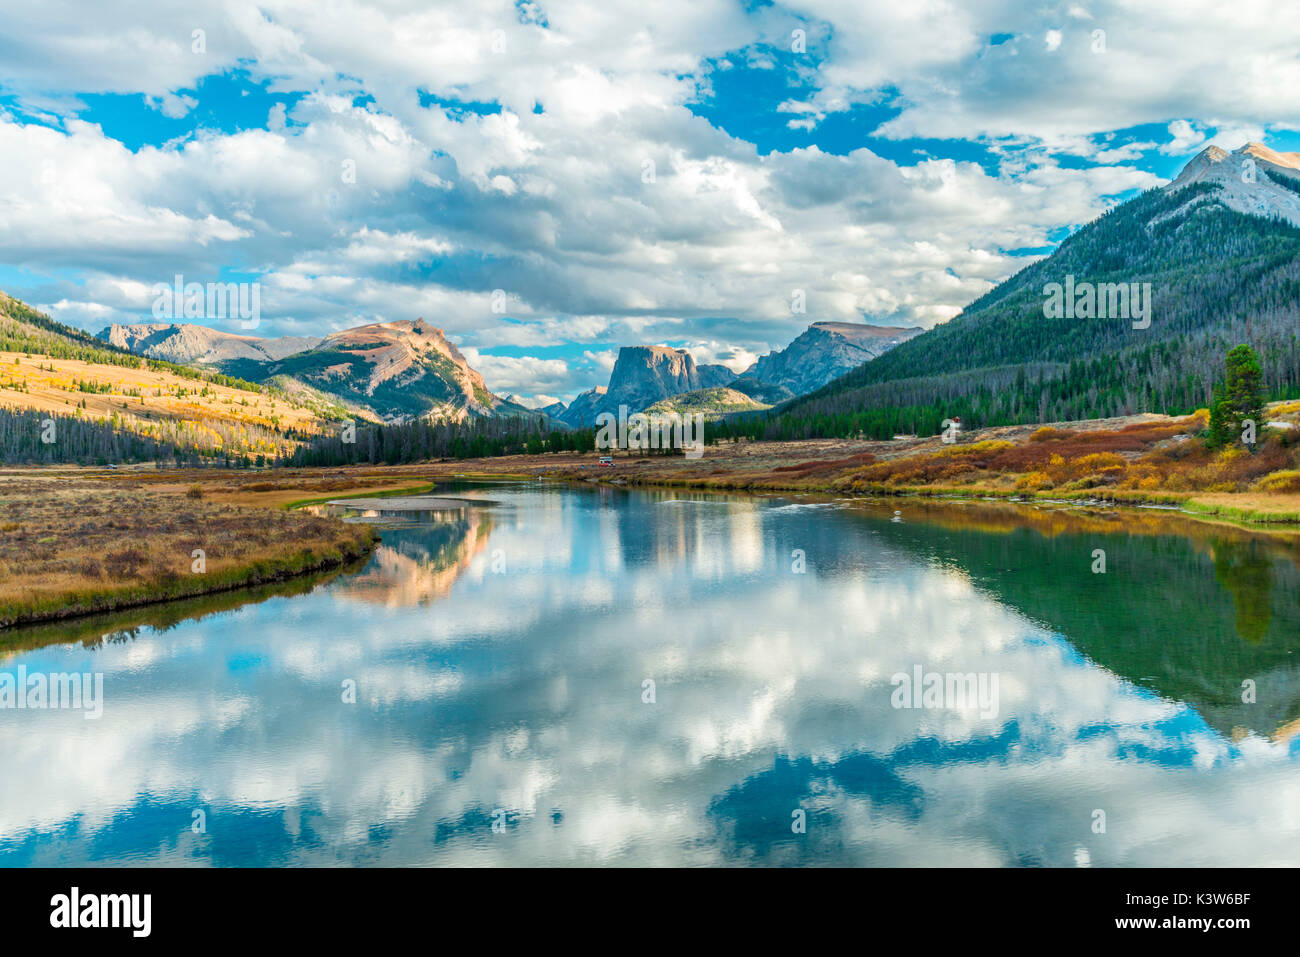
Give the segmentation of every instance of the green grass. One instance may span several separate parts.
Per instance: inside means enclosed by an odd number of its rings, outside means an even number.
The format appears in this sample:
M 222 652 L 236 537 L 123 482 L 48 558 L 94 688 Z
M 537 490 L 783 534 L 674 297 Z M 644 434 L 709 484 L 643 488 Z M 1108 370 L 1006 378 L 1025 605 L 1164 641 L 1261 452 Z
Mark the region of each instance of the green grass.
M 320 505 L 339 500 L 362 498 L 377 498 L 398 496 L 412 494 L 423 494 L 433 491 L 436 486 L 432 481 L 418 485 L 382 491 L 364 491 L 295 500 L 282 504 L 281 508 L 287 511 L 313 505 Z
M 1188 500 L 1183 507 L 1190 513 L 1228 520 L 1245 524 L 1300 524 L 1300 512 L 1263 510 L 1255 508 L 1217 503 L 1208 503 Z

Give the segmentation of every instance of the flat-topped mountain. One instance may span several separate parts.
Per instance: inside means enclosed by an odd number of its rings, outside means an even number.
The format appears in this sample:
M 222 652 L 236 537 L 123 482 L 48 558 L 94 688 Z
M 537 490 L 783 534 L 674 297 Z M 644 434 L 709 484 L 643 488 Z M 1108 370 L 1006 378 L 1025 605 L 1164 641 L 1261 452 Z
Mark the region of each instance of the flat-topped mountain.
M 813 390 L 921 333 L 920 327 L 900 327 L 826 321 L 813 323 L 785 349 L 763 356 L 739 377 L 723 364 L 697 364 L 688 350 L 663 346 L 627 346 L 620 349 L 607 387 L 599 387 L 579 395 L 568 407 L 554 415 L 572 427 L 592 426 L 599 412 L 617 413 L 620 406 L 626 406 L 630 413 L 688 408 L 714 417 L 740 411 L 753 411 Z M 684 396 L 682 403 L 665 401 Z
M 607 404 L 625 404 L 632 410 L 639 411 L 667 397 L 694 390 L 725 385 L 737 376 L 723 365 L 697 365 L 687 350 L 657 346 L 631 346 L 620 349 L 610 380 L 606 397 Z
M 737 376 L 725 366 L 709 364 L 698 365 L 687 350 L 662 346 L 639 345 L 620 348 L 608 385 L 590 390 L 579 395 L 558 418 L 572 427 L 593 427 L 597 415 L 607 411 L 617 416 L 620 406 L 626 406 L 630 413 L 642 412 L 661 400 L 684 393 L 726 385 Z

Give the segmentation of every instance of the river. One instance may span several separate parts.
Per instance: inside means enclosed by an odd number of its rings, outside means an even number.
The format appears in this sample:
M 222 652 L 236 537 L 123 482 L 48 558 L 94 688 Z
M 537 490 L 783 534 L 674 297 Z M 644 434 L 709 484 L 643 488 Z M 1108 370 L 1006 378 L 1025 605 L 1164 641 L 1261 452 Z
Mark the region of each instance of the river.
M 320 510 L 378 523 L 384 540 L 364 566 L 321 578 L 97 619 L 9 632 L 0 638 L 0 672 L 103 674 L 102 710 L 0 708 L 0 865 L 341 865 L 898 865 L 1081 866 L 1300 865 L 1300 550 L 1291 539 L 1202 524 L 1152 511 L 710 495 L 532 483 L 446 487 L 443 500 L 343 503 Z

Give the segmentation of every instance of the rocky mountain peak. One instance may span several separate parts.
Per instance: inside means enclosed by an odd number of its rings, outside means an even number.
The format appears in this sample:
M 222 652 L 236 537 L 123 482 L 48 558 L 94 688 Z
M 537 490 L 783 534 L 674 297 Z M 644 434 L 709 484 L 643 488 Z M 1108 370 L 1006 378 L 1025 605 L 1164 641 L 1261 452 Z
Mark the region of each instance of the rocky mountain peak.
M 1189 162 L 1175 179 L 1163 189 L 1173 192 L 1198 183 L 1209 183 L 1219 187 L 1213 197 L 1229 208 L 1244 213 L 1269 217 L 1280 217 L 1300 227 L 1300 152 L 1280 153 L 1258 142 L 1250 142 L 1230 152 L 1216 146 L 1207 147 Z M 1199 198 L 1191 201 L 1194 205 L 1207 200 Z
M 702 388 L 724 385 L 736 377 L 725 365 L 697 365 L 689 352 L 684 349 L 661 346 L 627 346 L 620 349 L 610 379 L 605 403 L 612 410 L 625 403 L 632 411 L 640 411 L 667 397 Z
M 813 323 L 785 348 L 762 357 L 744 373 L 744 379 L 782 388 L 795 396 L 812 391 L 922 332 L 919 327 L 878 326 L 864 323 L 822 321 Z

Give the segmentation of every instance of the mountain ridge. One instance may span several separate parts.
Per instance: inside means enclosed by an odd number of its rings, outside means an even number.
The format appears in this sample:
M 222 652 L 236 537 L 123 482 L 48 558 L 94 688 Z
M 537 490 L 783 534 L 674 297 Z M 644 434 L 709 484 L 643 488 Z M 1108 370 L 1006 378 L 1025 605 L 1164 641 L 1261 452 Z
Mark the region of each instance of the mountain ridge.
M 271 382 L 288 391 L 330 396 L 349 408 L 384 421 L 401 421 L 415 416 L 458 421 L 470 416 L 510 415 L 531 418 L 538 414 L 515 402 L 494 395 L 443 330 L 421 319 L 372 322 L 319 337 L 262 338 L 232 334 L 194 324 L 115 324 L 98 333 L 100 339 L 140 355 L 209 366 L 250 381 Z
M 855 435 L 884 439 L 898 433 L 936 434 L 945 418 L 959 417 L 969 426 L 1102 418 L 1144 410 L 1183 415 L 1208 404 L 1213 384 L 1222 374 L 1224 354 L 1233 346 L 1248 341 L 1260 355 L 1265 382 L 1273 399 L 1300 395 L 1300 352 L 1294 331 L 1300 324 L 1300 229 L 1287 213 L 1291 186 L 1276 183 L 1289 168 L 1268 158 L 1275 155 L 1289 163 L 1300 159 L 1249 144 L 1232 154 L 1209 147 L 1188 163 L 1178 179 L 1121 203 L 1068 236 L 1050 256 L 1031 263 L 968 305 L 960 314 L 812 392 L 734 425 L 739 433 L 770 438 L 804 438 Z M 1046 290 L 1070 277 L 1081 285 L 1150 283 L 1153 320 L 1146 329 L 1124 317 L 1095 318 L 1050 316 L 1044 307 Z M 1239 189 L 1228 184 L 1234 175 L 1242 186 L 1258 186 L 1243 208 Z M 1257 164 L 1254 184 L 1240 180 L 1248 156 Z

